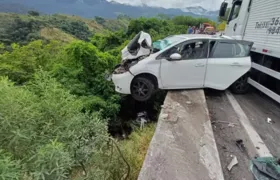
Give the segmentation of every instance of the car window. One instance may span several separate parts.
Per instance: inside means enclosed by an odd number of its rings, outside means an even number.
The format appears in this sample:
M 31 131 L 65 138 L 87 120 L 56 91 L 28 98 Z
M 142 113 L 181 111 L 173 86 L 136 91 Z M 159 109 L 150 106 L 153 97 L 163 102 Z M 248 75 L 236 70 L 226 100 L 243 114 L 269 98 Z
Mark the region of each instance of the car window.
M 211 40 L 210 43 L 210 52 L 212 52 L 215 44 L 217 42 L 213 40 Z
M 172 54 L 177 53 L 181 55 L 183 60 L 207 58 L 208 50 L 208 41 L 206 40 L 194 40 L 196 41 L 186 42 L 182 43 L 171 48 L 161 54 L 158 59 L 160 59 L 164 58 L 168 59 Z
M 251 46 L 243 44 L 236 42 L 219 42 L 216 46 L 214 50 L 214 52 L 212 52 L 212 58 L 231 58 L 240 57 L 244 57 L 249 55 L 250 47 Z
M 229 22 L 235 19 L 239 16 L 240 9 L 242 4 L 242 1 L 237 1 L 233 4 L 231 12 L 229 16 L 228 21 Z
M 168 59 L 172 54 L 176 53 L 180 53 L 180 49 L 181 45 L 177 45 L 175 46 L 174 46 L 164 52 L 160 55 L 158 59 L 165 59 L 163 58 Z
M 165 49 L 171 45 L 176 43 L 182 40 L 183 39 L 177 36 L 170 36 L 166 38 L 161 40 L 155 41 L 152 46 L 153 46 L 153 49 L 161 50 Z
M 196 59 L 207 58 L 208 52 L 208 41 L 206 40 L 197 40 L 195 41 L 194 41 L 187 43 L 183 45 L 182 44 L 182 48 L 180 52 L 181 55 L 183 60 L 194 59 Z

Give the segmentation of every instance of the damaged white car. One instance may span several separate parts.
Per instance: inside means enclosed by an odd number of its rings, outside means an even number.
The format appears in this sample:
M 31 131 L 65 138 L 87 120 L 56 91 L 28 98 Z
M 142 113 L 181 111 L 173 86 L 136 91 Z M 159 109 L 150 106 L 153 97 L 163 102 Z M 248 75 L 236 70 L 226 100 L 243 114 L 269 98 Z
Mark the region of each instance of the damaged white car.
M 112 75 L 112 79 L 115 85 L 116 91 L 123 94 L 131 94 L 133 98 L 139 101 L 145 101 L 149 99 L 157 89 L 168 89 L 166 90 L 176 89 L 213 88 L 219 90 L 224 90 L 230 87 L 236 93 L 243 93 L 247 91 L 248 86 L 246 73 L 251 69 L 251 60 L 249 53 L 253 43 L 245 41 L 239 41 L 219 36 L 203 35 L 196 34 L 192 35 L 178 35 L 170 36 L 162 40 L 152 43 L 150 35 L 144 32 L 140 32 L 135 37 L 122 52 L 122 63 L 116 67 Z

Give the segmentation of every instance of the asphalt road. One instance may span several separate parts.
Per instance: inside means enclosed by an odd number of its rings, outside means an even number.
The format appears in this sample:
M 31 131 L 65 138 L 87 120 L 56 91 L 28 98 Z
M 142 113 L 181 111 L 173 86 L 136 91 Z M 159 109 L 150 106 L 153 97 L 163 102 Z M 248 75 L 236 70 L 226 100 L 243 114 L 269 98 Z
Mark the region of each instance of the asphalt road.
M 242 127 L 237 117 L 236 113 L 233 109 L 226 96 L 224 92 L 222 92 L 211 90 L 206 90 L 205 92 L 211 121 L 220 157 L 221 163 L 223 170 L 225 180 L 253 180 L 253 176 L 249 170 L 249 163 L 250 159 L 246 150 L 246 148 L 240 148 L 236 145 L 236 141 L 240 140 L 245 141 L 247 139 L 245 130 Z M 228 164 L 232 161 L 233 156 L 236 156 L 238 161 L 238 165 L 234 166 L 230 172 L 227 168 Z
M 251 122 L 251 123 L 261 137 L 273 156 L 280 157 L 280 105 L 265 95 L 261 93 L 254 89 L 253 91 L 245 95 L 235 95 L 235 97 Z M 272 121 L 272 124 L 268 124 L 267 120 L 269 117 Z
M 236 145 L 236 141 L 239 140 L 247 141 L 248 138 L 245 131 L 240 124 L 236 114 L 229 102 L 224 92 L 209 90 L 205 91 L 209 111 L 215 137 L 223 169 L 225 180 L 253 180 L 252 174 L 249 170 L 249 164 L 250 158 L 246 150 L 246 145 L 244 150 Z M 254 89 L 250 93 L 243 95 L 234 95 L 234 96 L 247 116 L 251 123 L 266 145 L 273 156 L 280 157 L 280 105 L 265 95 Z M 233 167 L 231 171 L 226 168 L 232 159 L 232 155 L 236 156 L 239 162 L 237 166 Z M 267 122 L 268 118 L 272 120 L 272 124 Z

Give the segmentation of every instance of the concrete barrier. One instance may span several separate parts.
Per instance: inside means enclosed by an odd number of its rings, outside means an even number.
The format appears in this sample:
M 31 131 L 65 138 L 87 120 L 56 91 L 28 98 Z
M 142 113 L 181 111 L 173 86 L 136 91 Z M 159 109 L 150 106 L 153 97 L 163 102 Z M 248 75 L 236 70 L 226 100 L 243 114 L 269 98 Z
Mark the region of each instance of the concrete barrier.
M 204 92 L 203 90 L 193 90 L 189 91 L 179 91 L 169 92 L 165 100 L 164 106 L 161 112 L 155 134 L 150 144 L 143 166 L 139 175 L 138 180 L 224 180 L 218 152 L 215 141 L 209 116 L 206 102 Z

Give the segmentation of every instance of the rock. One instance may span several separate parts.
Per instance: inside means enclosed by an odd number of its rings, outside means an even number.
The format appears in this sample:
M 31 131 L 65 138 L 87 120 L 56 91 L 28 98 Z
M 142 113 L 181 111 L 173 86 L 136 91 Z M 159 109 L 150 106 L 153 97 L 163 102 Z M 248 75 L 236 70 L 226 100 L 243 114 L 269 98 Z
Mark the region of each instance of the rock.
M 160 118 L 165 119 L 169 118 L 168 117 L 168 114 L 162 114 L 161 113 Z

